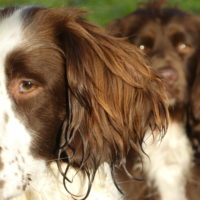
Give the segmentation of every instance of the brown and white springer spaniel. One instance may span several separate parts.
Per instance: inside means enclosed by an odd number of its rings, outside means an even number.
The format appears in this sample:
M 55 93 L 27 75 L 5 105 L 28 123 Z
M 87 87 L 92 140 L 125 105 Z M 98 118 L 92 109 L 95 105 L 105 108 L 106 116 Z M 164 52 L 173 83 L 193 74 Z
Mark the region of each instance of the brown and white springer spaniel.
M 166 83 L 168 93 L 170 114 L 171 120 L 166 135 L 161 142 L 155 143 L 151 141 L 152 137 L 146 137 L 143 147 L 148 156 L 143 158 L 144 165 L 143 166 L 146 172 L 148 188 L 151 192 L 142 191 L 143 186 L 139 182 L 139 189 L 134 190 L 137 186 L 134 185 L 130 186 L 131 181 L 126 178 L 121 177 L 119 182 L 124 182 L 121 187 L 126 189 L 129 188 L 127 199 L 157 199 L 156 195 L 163 200 L 183 200 L 187 199 L 186 186 L 190 178 L 190 174 L 193 160 L 193 154 L 190 142 L 187 136 L 186 129 L 186 118 L 189 95 L 189 88 L 192 81 L 190 76 L 193 72 L 196 66 L 197 52 L 200 45 L 200 25 L 198 17 L 174 7 L 167 5 L 165 0 L 155 0 L 143 5 L 137 10 L 120 19 L 113 20 L 109 26 L 109 30 L 116 36 L 125 38 L 129 42 L 137 45 L 140 50 L 143 51 L 150 60 L 152 66 L 160 75 Z M 138 193 L 135 197 L 134 193 Z
M 114 168 L 125 166 L 128 151 L 140 152 L 144 136 L 148 130 L 160 135 L 165 130 L 167 123 L 167 112 L 165 94 L 161 80 L 151 70 L 138 50 L 131 45 L 108 35 L 102 30 L 81 17 L 84 12 L 74 9 L 48 9 L 37 7 L 12 7 L 0 9 L 0 129 L 0 199 L 7 199 L 21 195 L 18 199 L 37 200 L 55 200 L 78 199 L 99 200 L 115 200 L 124 199 L 114 183 L 112 173 Z

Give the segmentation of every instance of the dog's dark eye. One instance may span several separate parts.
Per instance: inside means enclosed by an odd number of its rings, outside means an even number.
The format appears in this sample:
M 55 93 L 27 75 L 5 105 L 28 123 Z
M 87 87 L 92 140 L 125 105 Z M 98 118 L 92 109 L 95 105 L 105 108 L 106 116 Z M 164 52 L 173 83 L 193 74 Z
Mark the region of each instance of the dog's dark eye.
M 145 48 L 145 45 L 141 44 L 143 45 L 139 45 L 139 49 L 141 50 L 145 50 L 146 46 Z
M 138 45 L 139 49 L 145 52 L 145 53 L 149 53 L 153 47 L 154 42 L 152 38 L 148 37 L 144 37 L 146 38 L 142 38 Z
M 33 97 L 40 93 L 41 92 L 43 88 L 41 84 L 38 82 L 34 80 L 30 79 L 14 79 L 10 81 L 8 85 L 8 90 L 11 95 L 12 96 L 13 96 L 16 101 Z
M 178 42 L 176 46 L 176 47 L 178 51 L 178 52 L 182 53 L 186 53 L 190 52 L 192 48 L 191 45 L 188 44 L 184 42 Z
M 152 46 L 150 46 L 143 44 L 141 44 L 138 46 L 140 50 L 145 52 L 146 53 L 150 53 L 150 52 L 152 48 Z
M 20 83 L 19 88 L 19 92 L 22 93 L 27 93 L 31 92 L 37 88 L 38 86 L 32 82 L 28 80 L 24 80 Z
M 176 33 L 171 36 L 171 40 L 173 45 L 180 54 L 185 54 L 190 53 L 193 48 L 185 35 L 186 34 L 180 33 Z

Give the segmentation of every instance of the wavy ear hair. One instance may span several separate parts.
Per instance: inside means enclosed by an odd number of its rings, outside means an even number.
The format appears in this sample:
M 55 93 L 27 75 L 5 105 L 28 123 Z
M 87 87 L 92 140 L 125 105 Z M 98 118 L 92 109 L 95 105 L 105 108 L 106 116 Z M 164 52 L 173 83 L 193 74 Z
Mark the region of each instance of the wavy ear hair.
M 62 151 L 67 157 L 67 162 L 74 167 L 77 167 L 88 174 L 95 173 L 100 164 L 107 162 L 111 165 L 123 165 L 126 161 L 126 157 L 130 149 L 140 152 L 145 132 L 150 129 L 154 131 L 162 132 L 166 128 L 167 122 L 167 109 L 165 103 L 165 98 L 164 91 L 161 80 L 152 72 L 141 55 L 135 47 L 111 36 L 102 30 L 81 17 L 84 13 L 78 10 L 70 9 L 68 10 L 50 10 L 51 15 L 57 18 L 55 32 L 60 48 L 64 54 L 66 65 L 66 88 L 68 96 L 67 103 L 67 113 L 66 126 L 64 129 L 62 137 Z
M 63 28 L 59 35 L 62 46 L 62 50 L 65 54 L 68 98 L 68 125 L 65 133 L 66 145 L 64 149 L 67 155 L 71 155 L 70 160 L 79 166 L 95 169 L 103 162 L 118 164 L 123 163 L 130 148 L 132 148 L 136 151 L 140 151 L 141 145 L 145 132 L 149 129 L 160 132 L 166 128 L 167 120 L 167 109 L 165 103 L 164 89 L 161 81 L 151 70 L 141 55 L 134 46 L 128 44 L 123 41 L 110 36 L 101 29 L 91 24 L 80 16 L 84 13 L 76 10 L 65 10 L 65 12 L 61 12 L 63 21 L 61 22 Z

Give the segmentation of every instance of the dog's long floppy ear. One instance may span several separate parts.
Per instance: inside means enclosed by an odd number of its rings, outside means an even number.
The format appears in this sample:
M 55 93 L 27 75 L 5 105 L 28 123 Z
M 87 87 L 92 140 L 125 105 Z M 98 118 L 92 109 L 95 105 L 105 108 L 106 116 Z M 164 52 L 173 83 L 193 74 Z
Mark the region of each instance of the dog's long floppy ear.
M 199 125 L 200 123 L 200 106 L 199 102 L 200 96 L 200 92 L 199 88 L 200 82 L 200 68 L 198 67 L 195 79 L 191 92 L 192 92 L 191 95 L 191 106 L 192 114 L 195 122 L 196 121 Z M 200 133 L 200 129 L 199 127 L 199 131 Z
M 200 86 L 200 60 L 199 56 L 200 52 L 200 37 L 199 39 L 200 31 L 200 17 L 195 15 L 191 15 L 190 22 L 190 24 L 192 24 L 190 32 L 191 31 L 193 35 L 193 36 L 195 39 L 195 44 L 197 49 L 196 53 L 193 58 L 192 56 L 192 61 L 193 61 L 188 74 L 189 78 L 190 84 L 189 88 L 191 92 L 190 99 L 190 109 L 191 113 L 190 119 L 193 118 L 194 124 L 195 122 L 198 128 L 198 132 L 200 132 Z
M 94 169 L 102 163 L 105 162 L 116 164 L 122 164 L 125 160 L 127 154 L 131 148 L 136 151 L 140 151 L 141 146 L 145 132 L 149 130 L 160 132 L 166 128 L 167 120 L 167 108 L 165 104 L 165 92 L 161 81 L 151 70 L 135 47 L 111 36 L 102 30 L 81 17 L 82 12 L 75 10 L 66 10 L 62 16 L 62 20 L 59 24 L 61 30 L 58 36 L 60 41 L 60 45 L 65 55 L 68 98 L 68 125 L 65 133 L 66 145 L 64 149 L 70 162 L 80 167 Z
M 198 59 L 198 64 L 195 72 L 193 74 L 192 72 L 191 78 L 193 79 L 193 83 L 190 87 L 190 101 L 189 101 L 187 121 L 188 135 L 192 144 L 194 150 L 195 160 L 198 161 L 200 157 L 200 148 L 199 150 L 200 142 L 200 63 L 200 59 Z M 199 51 L 198 54 L 200 53 Z
M 200 61 L 199 57 L 200 51 L 200 37 L 199 39 L 200 31 L 200 17 L 196 15 L 190 15 L 190 17 L 188 21 L 188 24 L 192 24 L 193 25 L 188 27 L 191 29 L 189 29 L 192 34 L 195 41 L 196 48 L 196 52 L 192 58 L 191 56 L 190 65 L 190 70 L 188 74 L 189 84 L 190 95 L 189 96 L 189 101 L 187 121 L 188 125 L 188 131 L 190 139 L 193 144 L 195 151 L 199 158 L 199 156 L 200 150 L 199 152 L 200 136 L 200 86 Z
M 158 76 L 155 75 L 147 64 L 142 55 L 138 52 L 137 48 L 120 39 L 110 36 L 103 30 L 91 24 L 80 16 L 84 13 L 73 9 L 64 10 L 52 9 L 47 9 L 39 12 L 37 16 L 38 23 L 40 23 L 42 39 L 49 41 L 48 37 L 52 38 L 54 43 L 46 45 L 59 51 L 63 57 L 63 65 L 65 72 L 62 77 L 66 79 L 66 115 L 61 136 L 61 147 L 58 153 L 66 162 L 69 165 L 63 173 L 64 183 L 68 180 L 67 173 L 70 166 L 80 169 L 89 179 L 89 184 L 88 193 L 96 171 L 101 164 L 105 162 L 112 166 L 116 166 L 125 165 L 127 155 L 130 150 L 137 152 L 141 152 L 143 139 L 145 132 L 152 130 L 152 134 L 162 134 L 166 128 L 168 115 L 165 96 L 165 91 L 162 83 Z

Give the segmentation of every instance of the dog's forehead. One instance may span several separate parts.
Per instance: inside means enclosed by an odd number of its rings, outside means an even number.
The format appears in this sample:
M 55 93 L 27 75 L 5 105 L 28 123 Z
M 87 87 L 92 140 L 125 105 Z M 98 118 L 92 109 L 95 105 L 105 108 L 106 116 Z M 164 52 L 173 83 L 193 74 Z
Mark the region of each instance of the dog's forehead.
M 13 14 L 8 17 L 4 17 L 0 19 L 0 44 L 1 42 L 0 49 L 0 62 L 5 61 L 5 59 L 6 55 L 22 42 L 22 37 L 23 33 L 22 28 L 21 11 L 22 10 L 16 10 Z M 2 66 L 2 63 L 1 64 Z
M 14 49 L 26 42 L 27 39 L 25 34 L 26 26 L 29 24 L 25 23 L 30 19 L 32 19 L 34 15 L 40 8 L 38 7 L 8 7 L 10 8 L 0 9 L 0 45 L 0 61 L 1 61 L 5 60 L 5 56 Z
M 29 39 L 27 37 L 25 33 L 26 25 L 25 21 L 30 18 L 32 18 L 33 15 L 37 9 L 38 8 L 26 7 L 17 8 L 15 7 L 8 7 L 10 8 L 0 9 L 0 61 L 0 83 L 1 87 L 6 81 L 6 76 L 5 76 L 7 67 L 6 64 L 10 54 L 16 50 L 16 49 L 21 48 L 26 45 Z M 30 13 L 29 17 L 28 13 Z M 1 88 L 2 91 L 2 86 Z

